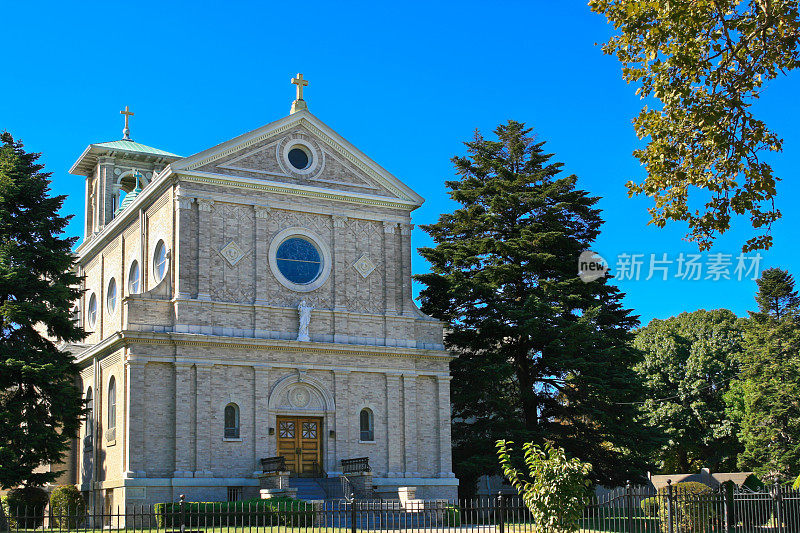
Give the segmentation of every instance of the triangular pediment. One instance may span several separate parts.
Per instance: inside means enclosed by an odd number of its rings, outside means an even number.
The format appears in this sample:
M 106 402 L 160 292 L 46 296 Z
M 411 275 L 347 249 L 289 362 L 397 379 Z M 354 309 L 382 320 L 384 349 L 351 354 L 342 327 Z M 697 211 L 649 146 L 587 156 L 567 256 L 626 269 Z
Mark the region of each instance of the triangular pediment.
M 171 164 L 173 172 L 206 176 L 218 176 L 230 179 L 258 180 L 300 190 L 334 191 L 350 197 L 385 199 L 415 209 L 425 200 L 310 113 L 304 110 L 269 124 L 175 163 Z

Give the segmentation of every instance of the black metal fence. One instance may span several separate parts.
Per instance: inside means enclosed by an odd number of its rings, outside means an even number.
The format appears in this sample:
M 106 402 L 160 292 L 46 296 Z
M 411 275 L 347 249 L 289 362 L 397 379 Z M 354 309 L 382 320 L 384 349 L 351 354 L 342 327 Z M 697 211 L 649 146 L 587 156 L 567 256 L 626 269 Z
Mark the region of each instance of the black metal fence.
M 351 533 L 389 530 L 431 532 L 460 530 L 478 533 L 538 533 L 543 532 L 518 496 L 497 496 L 463 501 L 432 500 L 388 501 L 361 500 L 304 502 L 288 500 L 257 500 L 238 502 L 205 503 L 182 501 L 151 506 L 129 506 L 125 509 L 56 513 L 49 510 L 16 509 L 7 511 L 0 524 L 13 532 L 98 531 L 106 530 L 143 531 L 174 533 L 251 533 L 312 532 Z M 572 526 L 581 533 L 800 533 L 800 491 L 775 486 L 760 493 L 728 487 L 701 494 L 688 493 L 679 485 L 669 487 L 661 493 L 642 487 L 621 488 L 604 495 L 585 498 L 582 516 Z

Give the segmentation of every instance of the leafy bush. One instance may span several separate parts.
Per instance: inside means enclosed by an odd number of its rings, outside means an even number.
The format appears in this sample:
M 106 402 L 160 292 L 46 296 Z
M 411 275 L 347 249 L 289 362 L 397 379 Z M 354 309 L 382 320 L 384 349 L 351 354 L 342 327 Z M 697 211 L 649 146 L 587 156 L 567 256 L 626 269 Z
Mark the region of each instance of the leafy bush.
M 648 517 L 654 517 L 658 516 L 658 512 L 659 506 L 658 501 L 658 497 L 654 496 L 643 499 L 641 502 L 640 505 L 644 515 Z
M 48 493 L 43 489 L 36 487 L 26 487 L 19 489 L 12 489 L 5 495 L 0 498 L 4 513 L 7 518 L 8 527 L 12 529 L 22 528 L 23 529 L 34 529 L 43 525 L 44 517 L 44 511 L 49 500 Z
M 287 497 L 247 500 L 231 502 L 184 502 L 183 524 L 191 527 L 222 526 L 275 526 L 279 525 L 299 527 L 313 526 L 314 518 L 313 506 L 303 501 Z M 182 511 L 180 502 L 158 503 L 154 508 L 158 527 L 180 527 Z
M 577 531 L 583 512 L 587 488 L 590 483 L 587 476 L 592 466 L 575 458 L 567 459 L 564 449 L 553 447 L 550 443 L 546 443 L 543 449 L 531 442 L 523 444 L 524 462 L 528 471 L 524 475 L 511 465 L 511 441 L 500 440 L 496 444 L 502 470 L 505 476 L 519 493 L 531 513 L 533 521 L 538 527 L 539 533 L 563 533 Z
M 83 498 L 79 490 L 73 485 L 61 485 L 53 490 L 50 496 L 50 505 L 51 527 L 57 527 L 60 529 L 76 529 L 81 523 L 86 512 L 86 506 Z
M 443 520 L 444 522 L 444 526 L 451 527 L 461 527 L 461 521 L 460 510 L 456 507 L 448 505 L 449 506 L 445 507 Z
M 716 508 L 710 502 L 714 491 L 705 484 L 697 482 L 680 482 L 672 486 L 673 499 L 672 504 L 672 522 L 674 527 L 673 531 L 690 532 L 703 532 L 708 521 L 712 520 L 716 515 Z M 662 533 L 669 533 L 669 523 L 668 486 L 664 486 L 658 489 L 658 496 L 663 504 L 658 506 L 658 511 Z

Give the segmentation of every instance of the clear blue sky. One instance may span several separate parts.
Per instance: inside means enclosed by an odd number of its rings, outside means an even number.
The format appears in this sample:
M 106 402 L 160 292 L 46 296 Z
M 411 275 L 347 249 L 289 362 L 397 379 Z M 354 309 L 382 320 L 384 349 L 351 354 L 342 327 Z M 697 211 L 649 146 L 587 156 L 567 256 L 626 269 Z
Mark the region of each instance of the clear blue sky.
M 311 111 L 428 200 L 414 215 L 415 224 L 429 223 L 453 207 L 443 183 L 454 176 L 449 158 L 460 153 L 475 128 L 487 132 L 510 118 L 528 123 L 570 174 L 578 174 L 580 186 L 601 197 L 606 223 L 596 248 L 613 265 L 619 253 L 671 254 L 696 252 L 696 247 L 683 241 L 684 226 L 662 230 L 646 225 L 648 199 L 628 199 L 624 183 L 644 175 L 631 153 L 638 143 L 630 123 L 642 103 L 621 79 L 618 61 L 602 54 L 598 45 L 612 33 L 604 18 L 590 12 L 584 1 L 470 2 L 136 2 L 7 2 L 3 7 L 4 66 L 0 74 L 0 126 L 24 141 L 28 150 L 43 152 L 47 169 L 54 173 L 54 192 L 70 195 L 64 210 L 75 215 L 69 233 L 81 234 L 84 196 L 83 179 L 66 172 L 89 143 L 121 139 L 122 119 L 118 111 L 128 104 L 136 114 L 130 121 L 133 140 L 187 156 L 288 114 L 294 91 L 288 79 L 298 71 L 311 81 L 305 95 Z M 800 165 L 800 77 L 796 75 L 770 84 L 756 110 L 785 139 L 784 152 L 773 159 L 777 175 L 782 176 L 779 205 L 785 217 L 774 229 L 776 245 L 764 255 L 762 266 L 779 266 L 799 274 L 797 238 L 800 214 L 795 207 L 800 191 L 795 175 Z M 620 281 L 628 305 L 646 321 L 700 308 L 729 308 L 740 315 L 753 308 L 754 281 Z M 713 251 L 738 254 L 739 244 L 751 235 L 746 220 L 740 220 L 739 229 L 720 241 Z M 419 227 L 413 233 L 414 247 L 431 243 Z M 413 268 L 422 273 L 428 266 L 416 255 Z

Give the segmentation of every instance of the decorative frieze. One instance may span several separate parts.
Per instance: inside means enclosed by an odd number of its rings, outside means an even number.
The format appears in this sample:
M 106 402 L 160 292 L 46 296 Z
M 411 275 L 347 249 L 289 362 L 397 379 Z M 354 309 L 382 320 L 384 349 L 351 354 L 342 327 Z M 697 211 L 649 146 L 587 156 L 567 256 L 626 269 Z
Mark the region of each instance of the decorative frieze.
M 348 218 L 347 216 L 339 215 L 332 215 L 333 225 L 334 228 L 342 228 L 346 227 L 347 222 Z

